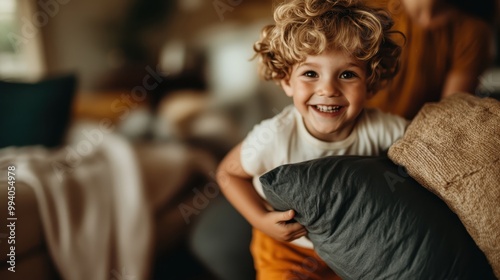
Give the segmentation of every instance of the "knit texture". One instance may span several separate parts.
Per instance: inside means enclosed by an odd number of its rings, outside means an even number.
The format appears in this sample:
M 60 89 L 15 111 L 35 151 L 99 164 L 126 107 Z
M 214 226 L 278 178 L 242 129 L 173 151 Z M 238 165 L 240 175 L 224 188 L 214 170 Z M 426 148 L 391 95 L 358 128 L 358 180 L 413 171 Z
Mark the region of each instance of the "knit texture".
M 473 239 L 486 256 L 492 267 L 497 278 L 500 278 L 500 102 L 491 98 L 480 98 L 466 93 L 457 93 L 436 103 L 429 103 L 424 106 L 411 123 L 402 139 L 393 144 L 388 152 L 389 158 L 397 164 L 404 166 L 411 177 L 445 201 L 449 208 L 456 213 Z

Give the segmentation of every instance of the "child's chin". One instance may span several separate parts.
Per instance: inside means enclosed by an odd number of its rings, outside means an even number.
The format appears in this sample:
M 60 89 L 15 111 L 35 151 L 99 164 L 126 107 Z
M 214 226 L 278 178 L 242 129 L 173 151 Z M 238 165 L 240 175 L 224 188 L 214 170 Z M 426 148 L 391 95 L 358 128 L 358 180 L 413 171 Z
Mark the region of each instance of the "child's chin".
M 337 130 L 333 129 L 317 129 L 315 135 L 316 138 L 320 140 L 327 141 L 336 141 L 338 137 L 339 134 Z

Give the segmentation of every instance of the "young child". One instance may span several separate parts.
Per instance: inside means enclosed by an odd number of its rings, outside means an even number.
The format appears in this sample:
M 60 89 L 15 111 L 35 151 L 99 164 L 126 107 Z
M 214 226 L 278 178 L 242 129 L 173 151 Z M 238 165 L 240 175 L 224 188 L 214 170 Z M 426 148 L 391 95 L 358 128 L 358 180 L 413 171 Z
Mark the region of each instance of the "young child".
M 311 242 L 305 237 L 307 233 L 304 227 L 293 222 L 294 210 L 282 212 L 274 211 L 266 202 L 258 179 L 260 175 L 280 165 L 308 160 L 331 155 L 376 155 L 388 149 L 393 142 L 402 136 L 407 125 L 407 120 L 377 110 L 364 108 L 365 101 L 372 97 L 379 88 L 397 73 L 400 48 L 392 39 L 392 21 L 384 11 L 369 8 L 362 3 L 354 0 L 292 0 L 277 6 L 274 13 L 275 25 L 266 26 L 254 48 L 262 66 L 262 77 L 278 82 L 294 104 L 287 107 L 274 118 L 266 120 L 254 127 L 244 141 L 231 150 L 221 163 L 217 173 L 217 179 L 225 196 L 254 228 L 251 249 L 257 272 L 257 279 L 334 279 L 338 277 L 315 253 Z

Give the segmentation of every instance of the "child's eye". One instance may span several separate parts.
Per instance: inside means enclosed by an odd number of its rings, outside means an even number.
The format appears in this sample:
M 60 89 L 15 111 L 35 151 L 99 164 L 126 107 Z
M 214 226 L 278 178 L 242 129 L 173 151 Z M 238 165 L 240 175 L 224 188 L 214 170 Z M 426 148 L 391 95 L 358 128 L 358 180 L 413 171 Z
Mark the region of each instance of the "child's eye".
M 356 74 L 355 73 L 350 71 L 345 71 L 347 72 L 343 72 L 340 76 L 340 78 L 345 79 L 350 79 L 356 77 Z
M 302 75 L 309 78 L 317 78 L 318 76 L 318 74 L 316 72 L 312 71 L 307 71 L 302 74 Z

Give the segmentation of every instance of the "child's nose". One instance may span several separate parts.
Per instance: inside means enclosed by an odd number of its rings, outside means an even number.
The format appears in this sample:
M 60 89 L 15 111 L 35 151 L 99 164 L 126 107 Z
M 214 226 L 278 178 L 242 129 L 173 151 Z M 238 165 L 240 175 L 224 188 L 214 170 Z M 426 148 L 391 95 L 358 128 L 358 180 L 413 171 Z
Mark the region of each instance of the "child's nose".
M 341 92 L 336 85 L 336 84 L 333 80 L 327 79 L 329 80 L 324 80 L 320 85 L 318 92 L 319 95 L 324 96 L 333 97 L 342 95 L 341 94 Z

